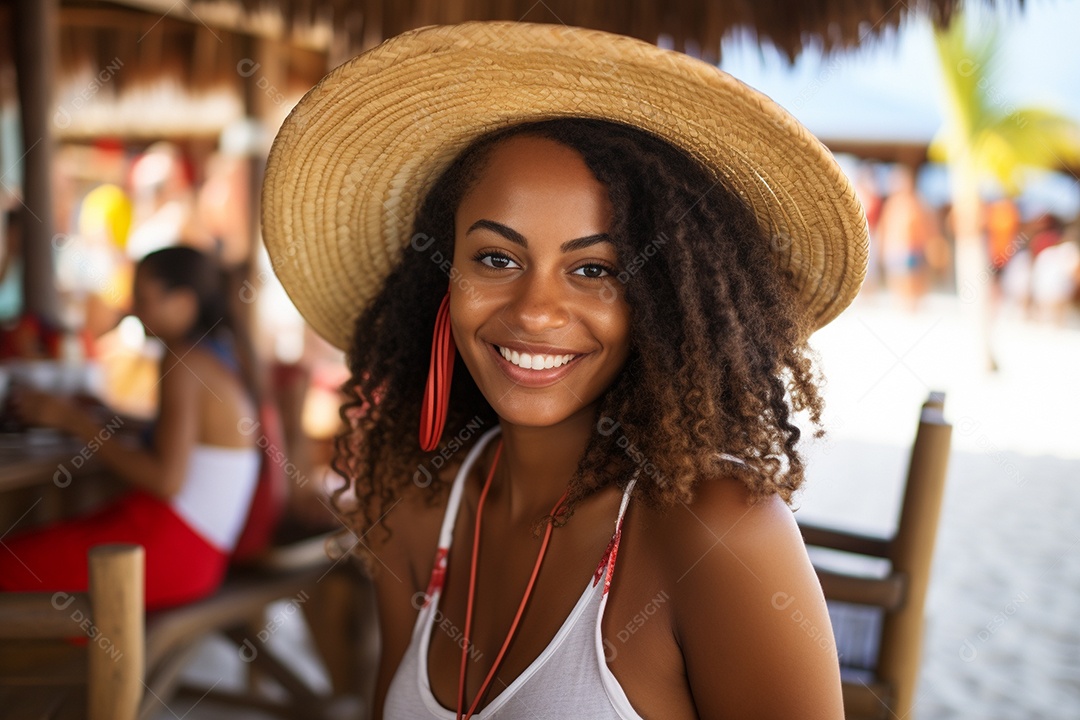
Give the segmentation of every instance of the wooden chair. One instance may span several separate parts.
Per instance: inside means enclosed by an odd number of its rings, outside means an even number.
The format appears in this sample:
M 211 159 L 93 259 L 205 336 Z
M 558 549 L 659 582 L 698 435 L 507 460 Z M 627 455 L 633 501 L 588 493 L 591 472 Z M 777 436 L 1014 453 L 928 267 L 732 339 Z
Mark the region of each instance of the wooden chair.
M 15 719 L 88 720 L 150 720 L 162 714 L 178 696 L 259 710 L 269 716 L 318 720 L 360 703 L 357 690 L 369 692 L 369 684 L 358 673 L 372 674 L 372 666 L 359 660 L 350 666 L 355 673 L 346 684 L 340 680 L 344 660 L 339 654 L 330 675 L 338 677 L 330 693 L 316 691 L 264 642 L 278 625 L 264 616 L 268 607 L 281 599 L 300 609 L 317 598 L 324 587 L 363 589 L 364 577 L 346 561 L 336 564 L 326 556 L 323 536 L 273 549 L 258 562 L 234 568 L 217 592 L 205 600 L 145 614 L 143 600 L 143 547 L 103 545 L 90 551 L 90 581 L 87 593 L 0 593 L 0 714 Z M 203 641 L 213 635 L 234 643 L 238 659 L 253 673 L 273 679 L 284 692 L 285 700 L 267 695 L 260 683 L 250 682 L 243 692 L 192 687 L 181 676 Z M 340 624 L 339 639 L 348 632 L 345 642 L 359 649 L 371 641 L 371 625 L 351 623 L 367 603 L 343 608 L 328 622 Z M 86 639 L 83 648 L 64 638 Z M 43 643 L 39 640 L 56 638 L 59 642 Z
M 142 695 L 144 620 L 143 590 L 144 550 L 137 545 L 100 545 L 89 552 L 89 591 L 76 593 L 0 593 L 0 638 L 5 646 L 0 663 L 0 705 L 4 718 L 88 718 L 92 720 L 135 720 Z M 63 640 L 77 637 L 81 642 Z
M 800 524 L 807 545 L 878 559 L 885 571 L 874 577 L 817 569 L 828 604 L 841 661 L 845 712 L 847 720 L 910 719 L 919 671 L 924 623 L 924 608 L 945 483 L 952 428 L 943 417 L 944 393 L 931 392 L 922 410 L 911 454 L 897 531 L 891 538 L 880 538 Z
M 138 714 L 138 720 L 152 720 L 176 697 L 191 697 L 203 702 L 256 709 L 270 716 L 314 720 L 330 716 L 341 702 L 352 702 L 355 689 L 335 685 L 329 694 L 316 691 L 265 643 L 279 625 L 279 620 L 266 620 L 266 609 L 279 600 L 289 603 L 289 616 L 303 616 L 301 611 L 323 585 L 355 584 L 364 582 L 355 567 L 343 560 L 337 564 L 325 555 L 325 535 L 273 549 L 256 562 L 234 567 L 221 588 L 212 597 L 176 608 L 154 612 L 147 616 L 145 693 Z M 251 674 L 244 692 L 197 687 L 182 681 L 182 675 L 203 640 L 214 635 L 231 643 Z M 255 675 L 272 678 L 285 693 L 286 699 L 268 696 L 251 677 Z

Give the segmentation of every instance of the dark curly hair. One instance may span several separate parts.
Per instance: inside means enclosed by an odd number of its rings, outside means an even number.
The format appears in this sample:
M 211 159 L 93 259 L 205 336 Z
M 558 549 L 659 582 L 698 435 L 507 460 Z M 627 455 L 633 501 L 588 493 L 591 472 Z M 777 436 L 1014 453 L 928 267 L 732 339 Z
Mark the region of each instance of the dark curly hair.
M 468 372 L 455 372 L 443 444 L 430 454 L 419 449 L 419 418 L 437 309 L 453 276 L 454 213 L 498 143 L 520 134 L 552 139 L 577 151 L 596 178 L 607 187 L 614 213 L 610 235 L 615 245 L 630 318 L 631 348 L 625 367 L 598 401 L 595 429 L 570 483 L 568 503 L 557 524 L 566 522 L 578 502 L 606 485 L 624 486 L 640 470 L 635 492 L 657 508 L 691 500 L 696 483 L 723 474 L 744 481 L 754 500 L 776 493 L 789 503 L 803 480 L 803 464 L 796 448 L 801 433 L 791 420 L 793 411 L 807 410 L 820 438 L 822 401 L 807 339 L 813 326 L 801 309 L 789 277 L 777 269 L 767 237 L 750 208 L 697 161 L 665 141 L 636 128 L 599 119 L 563 118 L 518 124 L 486 135 L 467 147 L 434 183 L 415 219 L 413 240 L 377 297 L 359 317 L 347 359 L 351 375 L 341 413 L 347 428 L 336 438 L 334 468 L 353 486 L 359 504 L 349 519 L 359 533 L 375 525 L 379 508 L 388 508 L 404 493 L 420 489 L 433 504 L 448 487 L 436 471 L 476 435 L 499 421 Z

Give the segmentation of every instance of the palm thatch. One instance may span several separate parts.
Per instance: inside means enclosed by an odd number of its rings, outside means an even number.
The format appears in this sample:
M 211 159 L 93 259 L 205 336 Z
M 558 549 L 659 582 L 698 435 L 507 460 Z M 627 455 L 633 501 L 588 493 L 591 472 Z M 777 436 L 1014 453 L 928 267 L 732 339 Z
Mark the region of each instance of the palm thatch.
M 826 52 L 853 47 L 900 25 L 910 14 L 929 15 L 938 25 L 947 25 L 962 4 L 962 0 L 723 0 L 190 0 L 184 4 L 165 0 L 114 0 L 114 4 L 127 5 L 195 20 L 210 26 L 245 28 L 253 32 L 279 32 L 316 41 L 333 37 L 338 51 L 344 58 L 399 33 L 419 26 L 475 20 L 504 20 L 567 24 L 602 29 L 655 42 L 664 37 L 673 48 L 712 62 L 719 61 L 721 39 L 732 33 L 748 32 L 760 42 L 773 44 L 792 60 L 807 46 L 819 47 Z M 982 0 L 992 6 L 996 0 Z

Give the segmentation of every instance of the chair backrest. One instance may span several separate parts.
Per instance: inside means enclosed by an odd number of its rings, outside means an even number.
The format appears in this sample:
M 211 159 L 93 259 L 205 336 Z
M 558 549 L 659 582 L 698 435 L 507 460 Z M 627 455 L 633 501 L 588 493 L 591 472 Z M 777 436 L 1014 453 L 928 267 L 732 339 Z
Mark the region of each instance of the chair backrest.
M 87 592 L 25 593 L 0 593 L 0 640 L 77 639 L 86 646 L 87 717 L 91 720 L 134 720 L 142 697 L 144 661 L 144 549 L 137 545 L 100 545 L 88 551 L 89 583 Z M 45 677 L 32 679 L 37 683 L 49 680 Z
M 907 717 L 913 706 L 920 663 L 925 603 L 943 496 L 952 429 L 943 416 L 944 393 L 932 392 L 922 408 L 910 458 L 897 529 L 893 537 L 876 537 L 815 526 L 799 521 L 806 544 L 858 556 L 870 566 L 888 565 L 883 574 L 876 569 L 865 574 L 831 571 L 820 567 L 816 569 L 827 600 L 845 676 L 844 687 L 845 712 L 849 719 Z
M 932 392 L 922 407 L 920 421 L 911 454 L 904 497 L 897 532 L 890 542 L 889 553 L 893 573 L 904 575 L 906 588 L 904 601 L 899 609 L 886 615 L 883 623 L 881 649 L 877 674 L 894 687 L 894 713 L 899 717 L 906 717 L 913 705 L 920 664 L 925 604 L 944 491 L 951 441 L 952 426 L 943 417 L 944 393 Z

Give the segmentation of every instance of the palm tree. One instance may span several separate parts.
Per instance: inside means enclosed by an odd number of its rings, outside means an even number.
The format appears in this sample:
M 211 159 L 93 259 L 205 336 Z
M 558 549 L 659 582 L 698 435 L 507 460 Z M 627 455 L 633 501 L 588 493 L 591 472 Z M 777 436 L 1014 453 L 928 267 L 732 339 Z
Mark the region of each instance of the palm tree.
M 931 158 L 948 162 L 953 206 L 953 227 L 956 244 L 956 284 L 963 306 L 975 321 L 978 337 L 988 368 L 997 369 L 990 348 L 990 258 L 981 233 L 981 201 L 978 189 L 980 180 L 991 176 L 1011 195 L 1017 194 L 1023 184 L 1025 167 L 1058 168 L 1080 166 L 1080 124 L 1046 109 L 1029 107 L 1017 108 L 1002 93 L 995 80 L 994 67 L 1000 45 L 996 25 L 978 37 L 970 38 L 962 18 L 957 14 L 947 28 L 935 28 L 935 38 L 946 95 L 946 123 L 930 148 Z

